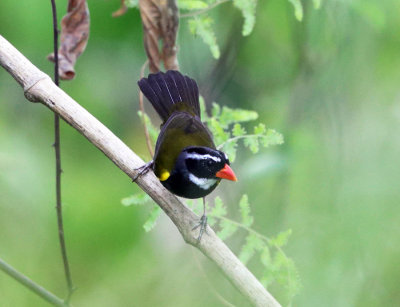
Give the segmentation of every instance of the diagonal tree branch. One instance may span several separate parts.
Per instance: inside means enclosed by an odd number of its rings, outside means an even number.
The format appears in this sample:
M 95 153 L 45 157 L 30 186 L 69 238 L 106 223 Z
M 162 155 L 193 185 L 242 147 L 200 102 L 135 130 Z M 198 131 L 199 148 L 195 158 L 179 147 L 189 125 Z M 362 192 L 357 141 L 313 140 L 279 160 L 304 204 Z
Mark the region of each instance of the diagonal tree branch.
M 118 167 L 132 179 L 136 174 L 136 169 L 144 164 L 142 160 L 106 127 L 63 91 L 55 85 L 49 77 L 37 68 L 6 40 L 0 34 L 0 65 L 6 69 L 23 88 L 26 98 L 33 102 L 40 102 L 56 113 L 77 130 L 106 155 Z M 201 243 L 197 244 L 197 232 L 192 230 L 198 222 L 199 218 L 176 197 L 163 187 L 153 173 L 150 172 L 138 178 L 137 183 L 163 210 L 174 223 L 187 243 L 196 247 L 219 267 L 229 281 L 255 306 L 281 306 L 274 298 L 239 260 L 208 225 L 207 229 L 208 235 L 203 236 Z

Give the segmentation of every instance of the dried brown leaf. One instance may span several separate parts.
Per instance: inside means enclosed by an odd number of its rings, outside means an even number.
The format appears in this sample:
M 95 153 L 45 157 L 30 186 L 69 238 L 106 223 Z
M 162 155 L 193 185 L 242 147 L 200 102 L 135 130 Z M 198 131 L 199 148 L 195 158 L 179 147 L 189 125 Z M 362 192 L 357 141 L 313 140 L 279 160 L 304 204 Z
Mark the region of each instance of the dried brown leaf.
M 179 12 L 176 4 L 176 0 L 139 0 L 139 5 L 144 32 L 144 44 L 149 63 L 149 70 L 154 73 L 160 70 L 160 61 L 164 61 L 164 66 L 166 70 L 170 69 L 177 70 L 179 69 L 177 58 L 176 38 L 179 25 Z M 159 41 L 162 41 L 162 51 L 159 50 Z
M 86 0 L 68 0 L 68 11 L 61 21 L 61 33 L 59 53 L 59 70 L 60 78 L 64 80 L 72 80 L 75 76 L 74 66 L 77 59 L 82 53 L 86 47 L 89 35 L 89 12 Z M 54 53 L 48 56 L 49 60 L 54 61 Z

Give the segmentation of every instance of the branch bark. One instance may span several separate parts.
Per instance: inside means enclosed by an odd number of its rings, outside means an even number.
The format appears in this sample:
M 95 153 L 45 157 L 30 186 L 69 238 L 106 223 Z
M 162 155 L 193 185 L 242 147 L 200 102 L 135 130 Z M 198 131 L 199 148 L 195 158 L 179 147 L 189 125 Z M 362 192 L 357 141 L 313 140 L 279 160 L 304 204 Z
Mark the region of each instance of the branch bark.
M 62 90 L 55 85 L 48 75 L 38 69 L 5 39 L 0 34 L 0 65 L 6 69 L 23 88 L 26 98 L 33 102 L 40 102 L 59 115 L 68 123 L 77 130 L 106 155 L 111 161 L 131 178 L 135 177 L 137 168 L 145 164 L 142 160 L 106 127 Z M 201 242 L 197 244 L 197 232 L 192 230 L 198 223 L 199 218 L 176 197 L 164 188 L 153 173 L 150 172 L 138 178 L 137 183 L 162 209 L 169 217 L 177 227 L 186 243 L 190 244 L 196 247 L 219 267 L 226 277 L 254 306 L 280 306 L 273 296 L 268 292 L 254 276 L 239 260 L 208 225 L 207 229 L 208 235 L 203 236 Z

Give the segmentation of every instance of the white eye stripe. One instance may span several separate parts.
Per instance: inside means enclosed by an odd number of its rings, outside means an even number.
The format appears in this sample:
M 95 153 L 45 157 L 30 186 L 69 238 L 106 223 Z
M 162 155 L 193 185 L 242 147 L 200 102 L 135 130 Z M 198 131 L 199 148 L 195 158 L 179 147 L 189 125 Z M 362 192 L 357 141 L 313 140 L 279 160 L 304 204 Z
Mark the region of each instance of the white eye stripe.
M 221 162 L 221 159 L 219 157 L 215 157 L 208 154 L 203 155 L 195 153 L 188 153 L 187 156 L 187 158 L 199 160 L 211 159 L 215 161 L 216 162 Z
M 208 189 L 215 184 L 217 180 L 215 179 L 199 178 L 194 175 L 190 173 L 189 176 L 189 180 L 195 184 L 199 187 L 204 190 L 206 190 Z

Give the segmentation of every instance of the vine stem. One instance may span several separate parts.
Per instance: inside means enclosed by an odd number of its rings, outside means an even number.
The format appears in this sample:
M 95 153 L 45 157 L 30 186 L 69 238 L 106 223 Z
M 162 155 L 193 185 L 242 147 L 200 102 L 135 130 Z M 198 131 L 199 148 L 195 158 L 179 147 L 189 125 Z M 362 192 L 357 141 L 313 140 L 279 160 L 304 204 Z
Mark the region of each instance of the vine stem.
M 247 135 L 232 137 L 218 145 L 217 148 L 218 150 L 222 149 L 224 145 L 233 141 L 240 139 L 252 137 L 260 137 L 260 135 L 254 134 L 247 134 Z
M 54 306 L 67 307 L 69 306 L 68 303 L 63 300 L 44 288 L 33 281 L 23 274 L 18 271 L 10 265 L 0 258 L 0 269 L 14 279 L 25 286 L 33 292 L 41 297 L 48 302 L 54 305 Z
M 59 241 L 60 245 L 64 268 L 65 276 L 68 288 L 68 293 L 66 301 L 69 301 L 73 291 L 73 286 L 69 263 L 67 255 L 67 251 L 65 241 L 63 222 L 62 210 L 61 193 L 61 175 L 62 171 L 61 166 L 60 141 L 60 118 L 58 114 L 54 112 L 54 127 L 55 139 L 54 143 L 56 167 L 56 206 L 58 230 Z M 54 83 L 59 87 L 58 48 L 58 29 L 57 14 L 55 0 L 51 0 L 52 11 L 53 27 L 54 68 Z
M 221 0 L 212 4 L 205 8 L 204 9 L 189 13 L 183 14 L 180 15 L 180 18 L 187 18 L 192 17 L 203 14 L 204 13 L 224 3 L 231 1 L 232 0 Z

